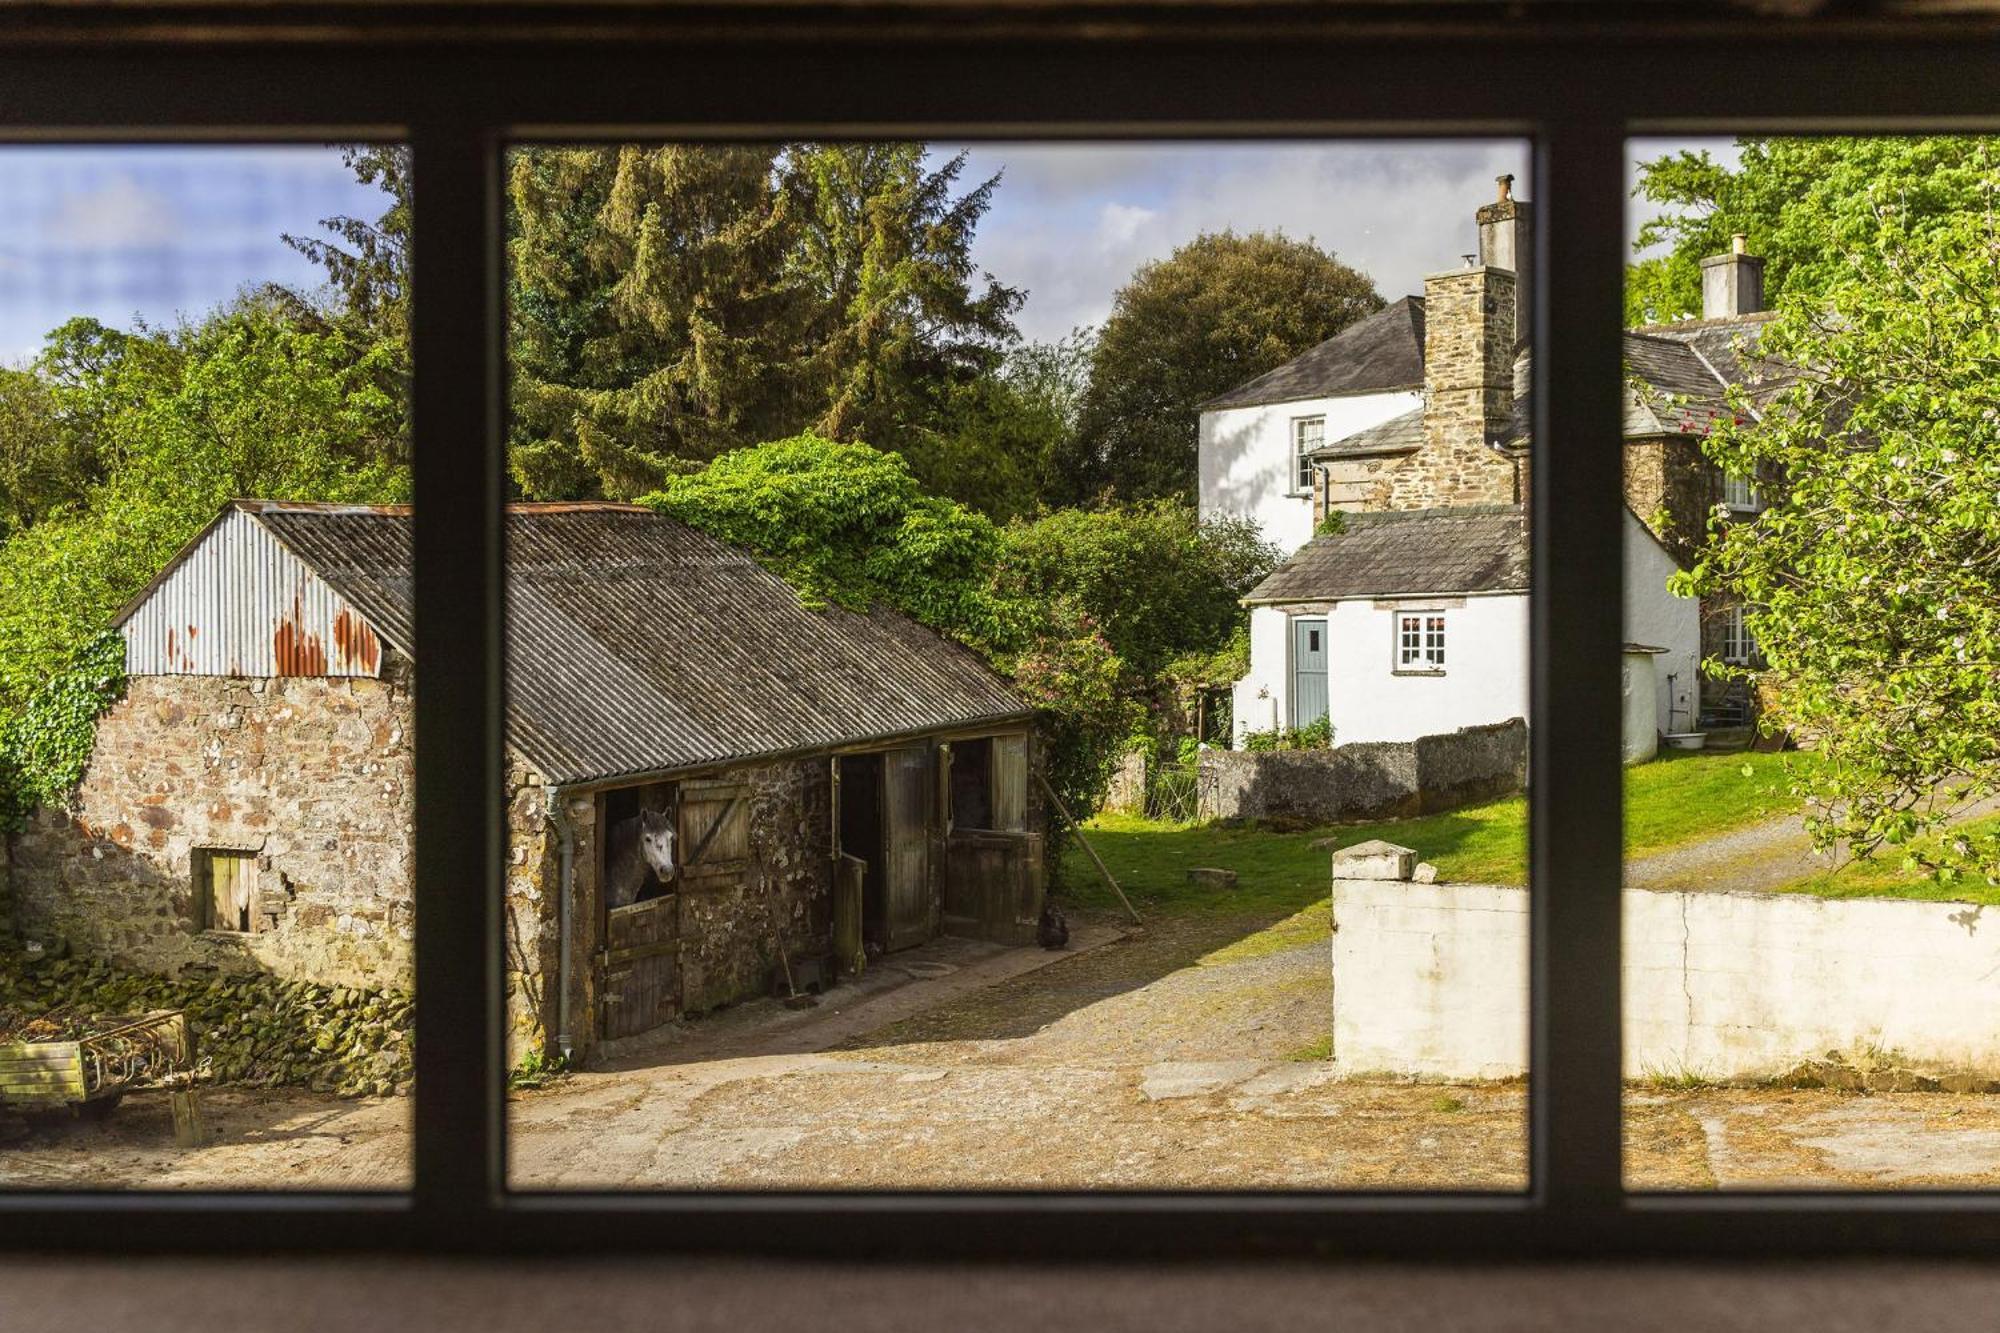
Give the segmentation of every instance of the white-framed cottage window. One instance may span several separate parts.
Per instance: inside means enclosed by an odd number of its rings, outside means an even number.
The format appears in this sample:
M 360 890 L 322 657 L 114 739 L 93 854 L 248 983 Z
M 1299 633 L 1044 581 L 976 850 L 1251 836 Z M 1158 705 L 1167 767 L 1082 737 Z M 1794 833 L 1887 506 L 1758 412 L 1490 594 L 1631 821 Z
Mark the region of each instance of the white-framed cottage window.
M 1720 654 L 1724 662 L 1734 665 L 1751 665 L 1757 654 L 1757 643 L 1747 627 L 1745 609 L 1740 605 L 1731 605 L 1723 611 L 1720 629 Z
M 1313 488 L 1313 467 L 1308 457 L 1325 443 L 1325 416 L 1313 416 L 1293 419 L 1293 453 L 1294 491 L 1298 493 L 1310 493 Z
M 1411 612 L 1396 615 L 1395 669 L 1399 671 L 1422 672 L 1442 672 L 1445 668 L 1446 634 L 1446 616 L 1440 611 Z
M 1753 479 L 1724 473 L 1722 477 L 1722 493 L 1724 506 L 1734 512 L 1758 512 L 1763 506 L 1761 497 Z

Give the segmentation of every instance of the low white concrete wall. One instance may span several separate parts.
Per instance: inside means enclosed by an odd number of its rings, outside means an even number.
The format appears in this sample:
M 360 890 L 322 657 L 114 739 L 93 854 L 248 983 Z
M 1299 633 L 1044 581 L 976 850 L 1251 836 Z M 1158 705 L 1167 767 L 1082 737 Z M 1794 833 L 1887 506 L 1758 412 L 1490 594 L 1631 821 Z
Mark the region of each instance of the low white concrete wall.
M 1989 922 L 1977 905 L 1901 900 L 1830 900 L 1801 895 L 1627 891 L 1624 896 L 1624 1065 L 1627 1077 L 1692 1074 L 1721 1080 L 1774 1076 L 1830 1052 L 1876 1047 L 1919 1067 L 2000 1075 L 2000 911 Z M 1527 1068 L 1527 892 L 1512 887 L 1338 879 L 1333 885 L 1333 1061 L 1344 1074 L 1385 1073 L 1453 1078 L 1492 1078 L 1523 1074 Z

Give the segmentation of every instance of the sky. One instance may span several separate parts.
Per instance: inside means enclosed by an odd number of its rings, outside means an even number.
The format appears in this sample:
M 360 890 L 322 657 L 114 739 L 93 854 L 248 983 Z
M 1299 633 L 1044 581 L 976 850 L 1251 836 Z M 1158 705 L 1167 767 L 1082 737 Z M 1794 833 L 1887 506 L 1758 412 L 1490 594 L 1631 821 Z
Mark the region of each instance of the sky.
M 1203 230 L 1276 231 L 1313 240 L 1370 276 L 1386 299 L 1421 290 L 1423 274 L 1454 266 L 1475 245 L 1473 210 L 1494 197 L 1494 176 L 1511 171 L 1526 198 L 1526 146 L 1512 141 L 1378 141 L 1293 143 L 983 144 L 968 146 L 964 185 L 1001 175 L 992 210 L 976 233 L 974 259 L 981 267 L 1028 294 L 1017 322 L 1025 337 L 1046 340 L 1103 320 L 1116 292 L 1139 264 L 1164 257 Z M 335 149 L 315 147 L 146 147 L 0 146 L 0 364 L 19 365 L 34 355 L 45 333 L 70 317 L 86 314 L 119 327 L 200 317 L 244 289 L 270 282 L 311 287 L 321 273 L 281 241 L 282 234 L 315 235 L 322 217 L 377 215 L 384 196 L 355 182 Z M 1634 150 L 1650 157 L 1666 146 L 1655 141 Z M 939 160 L 957 148 L 938 144 Z

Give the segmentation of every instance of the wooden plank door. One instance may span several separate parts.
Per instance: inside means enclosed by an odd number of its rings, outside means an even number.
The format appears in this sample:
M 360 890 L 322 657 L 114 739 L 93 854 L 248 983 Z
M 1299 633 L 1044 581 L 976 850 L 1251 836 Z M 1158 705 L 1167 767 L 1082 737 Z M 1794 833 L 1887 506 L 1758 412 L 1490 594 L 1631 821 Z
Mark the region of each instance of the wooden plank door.
M 1297 730 L 1326 719 L 1329 710 L 1327 637 L 1328 623 L 1325 619 L 1300 617 L 1292 621 L 1293 637 L 1292 727 Z
M 677 1015 L 679 1008 L 677 969 L 679 894 L 669 894 L 608 910 L 603 991 L 603 1034 L 607 1039 L 635 1035 L 661 1025 Z
M 924 943 L 933 934 L 931 881 L 929 871 L 929 814 L 933 803 L 928 750 L 922 746 L 887 752 L 883 757 L 884 884 L 888 913 L 888 949 L 898 950 Z

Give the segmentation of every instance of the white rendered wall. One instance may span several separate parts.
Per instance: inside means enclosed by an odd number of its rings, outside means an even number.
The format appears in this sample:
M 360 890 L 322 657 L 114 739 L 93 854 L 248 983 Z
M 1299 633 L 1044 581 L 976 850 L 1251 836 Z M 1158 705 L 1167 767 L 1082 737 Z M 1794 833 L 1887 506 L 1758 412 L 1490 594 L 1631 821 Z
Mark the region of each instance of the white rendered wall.
M 1251 663 L 1249 672 L 1234 685 L 1232 695 L 1232 748 L 1241 748 L 1243 734 L 1251 730 L 1266 731 L 1290 725 L 1289 706 L 1290 616 L 1273 607 L 1255 607 L 1250 612 Z
M 1802 895 L 1627 890 L 1624 895 L 1624 1067 L 1627 1077 L 1694 1075 L 1721 1080 L 1775 1076 L 1826 1053 L 1878 1048 L 1921 1067 L 2000 1074 L 2000 930 L 1983 928 L 1981 907 L 1903 900 L 1831 900 Z M 1475 1078 L 1512 1077 L 1527 1071 L 1527 892 L 1509 887 L 1358 880 L 1333 882 L 1333 1062 L 1343 1072 Z
M 1406 606 L 1446 607 L 1446 669 L 1442 675 L 1396 674 L 1393 610 L 1366 599 L 1328 604 L 1323 612 L 1300 610 L 1301 615 L 1323 615 L 1328 623 L 1328 696 L 1335 745 L 1361 741 L 1404 741 L 1527 715 L 1527 611 L 1525 595 L 1409 600 Z M 1286 611 L 1258 606 L 1251 613 L 1251 671 L 1234 688 L 1235 734 L 1239 742 L 1246 729 L 1270 729 L 1273 710 L 1283 726 L 1291 726 L 1289 691 L 1291 638 Z
M 1378 605 L 1375 599 L 1251 609 L 1251 669 L 1233 688 L 1235 744 L 1247 730 L 1291 725 L 1289 692 L 1291 644 L 1289 615 L 1325 616 L 1329 627 L 1328 694 L 1335 742 L 1402 741 L 1528 715 L 1528 605 L 1524 593 L 1455 598 L 1403 599 Z M 1629 748 L 1651 740 L 1648 731 L 1668 731 L 1669 705 L 1679 698 L 1678 726 L 1685 726 L 1700 655 L 1699 603 L 1671 595 L 1666 583 L 1678 566 L 1629 510 L 1626 514 L 1625 555 L 1627 596 L 1623 619 L 1625 640 L 1668 650 L 1653 657 L 1653 720 L 1644 722 L 1636 710 L 1627 725 Z M 1447 662 L 1443 676 L 1399 675 L 1394 671 L 1393 606 L 1407 608 L 1444 606 L 1447 619 Z
M 1198 484 L 1199 512 L 1203 518 L 1224 515 L 1246 516 L 1256 522 L 1265 538 L 1288 555 L 1313 537 L 1311 494 L 1294 491 L 1292 423 L 1300 417 L 1324 416 L 1327 443 L 1416 409 L 1422 402 L 1421 392 L 1412 390 L 1299 400 L 1204 412 L 1199 421 Z
M 1668 650 L 1653 659 L 1656 696 L 1655 723 L 1659 732 L 1692 730 L 1694 699 L 1699 686 L 1700 636 L 1699 602 L 1695 599 L 1675 597 L 1667 588 L 1668 580 L 1680 567 L 1630 510 L 1625 511 L 1624 557 L 1626 593 L 1624 640 Z

